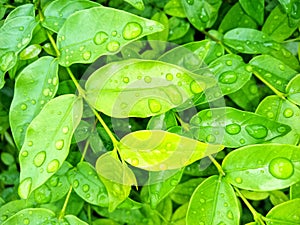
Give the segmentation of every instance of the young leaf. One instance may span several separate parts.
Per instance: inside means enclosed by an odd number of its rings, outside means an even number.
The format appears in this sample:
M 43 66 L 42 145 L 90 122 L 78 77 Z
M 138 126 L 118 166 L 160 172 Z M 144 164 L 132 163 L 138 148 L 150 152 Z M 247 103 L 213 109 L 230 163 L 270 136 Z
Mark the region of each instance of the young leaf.
M 181 168 L 209 155 L 219 152 L 223 149 L 223 145 L 213 145 L 207 144 L 188 138 L 164 131 L 156 130 L 150 131 L 144 130 L 142 131 L 137 131 L 129 134 L 122 138 L 118 147 L 122 158 L 132 165 L 136 167 L 151 171 L 172 170 Z
M 298 72 L 290 68 L 290 67 L 279 60 L 272 57 L 273 56 L 265 55 L 260 55 L 262 56 L 257 56 L 251 59 L 252 60 L 248 63 L 252 66 L 252 72 L 260 76 L 265 81 L 278 90 L 282 92 L 285 92 L 288 83 Z
M 125 0 L 123 1 L 127 2 L 137 9 L 143 11 L 145 8 L 143 0 Z
M 268 192 L 270 193 L 270 198 L 269 198 L 271 203 L 274 205 L 278 205 L 289 200 L 288 196 L 282 191 L 275 190 L 275 191 Z
M 226 175 L 225 177 L 227 181 L 236 186 L 243 189 L 258 191 L 270 191 L 285 188 L 295 183 L 300 181 L 300 148 L 292 145 L 278 144 L 261 144 L 259 145 L 246 146 L 231 152 L 224 158 L 222 165 L 224 171 Z
M 120 162 L 116 153 L 114 152 L 107 152 L 98 158 L 96 165 L 96 170 L 101 180 L 104 184 L 108 193 L 109 199 L 109 211 L 111 212 L 115 210 L 117 206 L 121 204 L 129 195 L 131 189 L 131 185 L 137 185 L 135 176 L 131 169 L 124 163 Z
M 173 214 L 171 220 L 171 224 L 174 225 L 186 225 L 186 216 L 188 208 L 189 203 L 186 203 L 177 208 L 175 212 Z
M 237 2 L 234 6 L 233 5 L 224 17 L 218 29 L 219 32 L 224 33 L 232 29 L 240 27 L 257 29 L 257 25 L 255 21 L 249 16 L 245 13 L 241 6 L 239 2 Z
M 19 157 L 21 170 L 20 175 L 20 185 L 18 191 L 21 198 L 28 198 L 32 191 L 36 189 L 47 181 L 61 166 L 68 155 L 72 136 L 81 118 L 82 112 L 82 99 L 74 95 L 70 94 L 58 97 L 47 103 L 38 116 L 35 117 L 28 127 L 25 138 L 24 144 L 21 149 Z
M 232 187 L 221 178 L 215 175 L 208 178 L 199 185 L 194 192 L 191 198 L 188 209 L 186 218 L 187 225 L 201 224 L 200 221 L 204 224 L 223 224 L 238 225 L 240 218 L 240 212 L 237 198 L 235 193 Z
M 190 122 L 192 126 L 191 130 L 193 131 L 194 135 L 197 139 L 211 143 L 221 143 L 227 147 L 238 147 L 251 144 L 260 143 L 270 140 L 276 137 L 285 135 L 291 130 L 290 126 L 273 121 L 254 113 L 239 110 L 229 107 L 225 107 L 223 108 L 216 108 L 203 110 L 193 116 Z
M 23 224 L 42 224 L 48 220 L 50 220 L 53 218 L 55 218 L 55 213 L 47 209 L 43 208 L 27 208 L 18 212 L 5 221 L 2 225 Z
M 181 0 L 183 6 L 185 10 L 186 15 L 190 23 L 200 31 L 213 26 L 217 18 L 219 9 L 222 3 L 222 0 L 210 0 L 206 1 L 198 0 Z
M 164 113 L 182 104 L 195 95 L 200 93 L 207 88 L 212 86 L 215 82 L 212 78 L 192 73 L 178 66 L 158 61 L 150 60 L 130 59 L 125 61 L 111 63 L 95 71 L 88 79 L 86 83 L 86 96 L 89 103 L 98 110 L 110 116 L 119 118 L 134 117 L 145 117 L 152 116 Z M 143 70 L 142 74 L 139 72 Z
M 162 221 L 161 225 L 169 225 L 169 222 L 172 216 L 173 212 L 173 207 L 172 200 L 168 197 L 167 197 L 158 205 L 157 209 L 156 209 L 165 220 Z
M 10 111 L 10 121 L 11 129 L 16 145 L 20 149 L 23 144 L 25 136 L 26 131 L 28 126 L 31 122 L 39 113 L 47 102 L 52 99 L 55 95 L 58 87 L 58 65 L 57 60 L 49 56 L 45 56 L 26 66 L 18 76 L 16 80 L 14 97 L 11 104 Z
M 104 207 L 108 207 L 108 200 L 109 202 L 107 190 L 102 182 L 99 178 L 95 170 L 89 163 L 85 162 L 82 162 L 77 165 L 76 169 L 72 170 L 68 173 L 69 180 L 73 187 L 75 192 L 88 203 Z
M 95 7 L 74 13 L 69 17 L 58 32 L 57 41 L 57 45 L 61 54 L 59 57 L 59 63 L 63 66 L 69 66 L 75 63 L 92 63 L 100 56 L 108 54 L 113 54 L 119 51 L 123 46 L 144 36 L 161 31 L 163 30 L 163 26 L 158 22 L 142 18 L 126 12 L 111 8 L 103 7 Z M 93 22 L 97 20 L 97 24 Z M 106 21 L 110 21 L 109 25 Z M 89 27 L 85 25 L 89 23 Z M 82 32 L 77 32 L 79 30 Z
M 266 216 L 267 221 L 267 225 L 295 225 L 299 224 L 300 216 L 299 208 L 300 206 L 300 199 L 294 199 L 296 200 L 291 200 L 284 203 L 278 205 L 271 209 Z
M 186 17 L 185 13 L 181 0 L 170 0 L 164 7 L 164 12 L 169 15 L 172 16 L 181 18 L 185 18 Z
M 48 29 L 56 33 L 58 32 L 63 25 L 67 18 L 74 13 L 81 10 L 90 8 L 100 6 L 100 4 L 96 2 L 85 0 L 74 0 L 70 1 L 66 0 L 55 0 L 50 3 L 46 8 L 44 12 L 44 20 L 42 21 L 42 25 Z
M 292 144 L 297 145 L 300 139 L 300 124 L 294 122 L 300 120 L 300 109 L 296 106 L 288 101 L 277 96 L 269 96 L 262 100 L 257 108 L 256 113 L 266 117 L 271 120 L 289 125 L 293 129 L 289 133 L 281 137 L 274 138 L 269 142 L 273 143 Z
M 289 95 L 287 96 L 288 100 L 289 100 L 295 104 L 299 105 L 300 106 L 300 75 L 296 75 L 292 80 L 290 80 L 286 88 L 286 93 Z
M 239 0 L 239 2 L 246 13 L 260 25 L 262 25 L 264 21 L 264 0 L 254 0 L 250 1 L 244 0 Z

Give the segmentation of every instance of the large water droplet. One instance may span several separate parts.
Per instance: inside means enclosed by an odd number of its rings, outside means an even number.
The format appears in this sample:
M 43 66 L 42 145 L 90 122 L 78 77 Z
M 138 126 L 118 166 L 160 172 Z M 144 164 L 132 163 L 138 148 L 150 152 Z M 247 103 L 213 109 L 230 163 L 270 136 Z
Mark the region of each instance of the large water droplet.
M 232 220 L 233 220 L 234 216 L 233 218 L 233 213 L 230 211 L 227 212 L 227 217 Z
M 275 158 L 270 162 L 269 167 L 269 171 L 271 175 L 279 179 L 286 179 L 290 177 L 291 177 L 294 172 L 294 168 L 293 164 L 289 159 L 282 157 L 277 157 L 279 158 Z
M 158 101 L 154 99 L 149 99 L 148 101 L 148 105 L 150 110 L 152 113 L 156 113 L 160 111 L 162 108 L 162 107 L 159 101 Z
M 268 129 L 264 126 L 259 124 L 254 124 L 250 125 L 247 125 L 245 128 L 248 134 L 254 138 L 259 139 L 264 138 L 266 137 L 268 133 Z
M 91 52 L 89 51 L 87 51 L 82 54 L 82 58 L 85 60 L 89 60 L 91 57 Z
M 46 152 L 44 151 L 40 151 L 42 152 L 36 153 L 38 154 L 34 157 L 33 162 L 36 167 L 40 167 L 44 162 L 46 158 Z
M 186 0 L 187 4 L 192 5 L 194 4 L 194 0 Z
M 138 23 L 134 22 L 130 22 L 126 24 L 123 30 L 123 33 L 122 34 L 124 39 L 129 40 L 136 38 L 141 34 L 143 30 L 141 25 Z
M 53 173 L 57 171 L 59 167 L 59 161 L 55 159 L 56 160 L 53 160 L 50 162 L 49 163 L 47 166 L 47 172 L 49 173 Z
M 289 108 L 288 108 L 286 109 L 285 109 L 283 113 L 284 117 L 289 118 L 293 116 L 294 114 L 293 110 Z
M 190 88 L 193 93 L 197 94 L 202 92 L 205 87 L 204 83 L 201 83 L 201 84 L 195 81 L 192 81 L 190 84 Z
M 231 134 L 232 135 L 238 134 L 241 130 L 241 128 L 239 124 L 234 124 L 236 123 L 227 125 L 225 129 L 227 133 Z
M 49 96 L 50 90 L 51 89 L 47 88 L 43 90 L 43 95 L 45 96 Z
M 21 198 L 27 199 L 29 194 L 31 190 L 32 184 L 32 178 L 29 177 L 27 178 L 22 181 L 21 182 L 18 188 L 18 191 Z
M 55 144 L 55 146 L 57 150 L 61 150 L 64 146 L 64 140 L 60 139 L 62 140 L 58 140 Z
M 93 39 L 95 44 L 100 45 L 106 42 L 108 38 L 108 34 L 104 32 L 101 31 L 99 32 L 95 35 L 94 39 Z
M 82 190 L 85 192 L 89 191 L 90 187 L 89 185 L 85 184 L 82 186 Z
M 114 52 L 118 51 L 120 47 L 120 43 L 117 41 L 112 41 L 108 43 L 107 46 L 106 45 L 108 51 L 110 52 Z
M 73 187 L 76 188 L 79 186 L 79 182 L 76 178 L 73 182 Z
M 237 78 L 237 74 L 233 71 L 227 71 L 223 73 L 219 76 L 219 81 L 224 84 L 231 84 L 236 82 Z

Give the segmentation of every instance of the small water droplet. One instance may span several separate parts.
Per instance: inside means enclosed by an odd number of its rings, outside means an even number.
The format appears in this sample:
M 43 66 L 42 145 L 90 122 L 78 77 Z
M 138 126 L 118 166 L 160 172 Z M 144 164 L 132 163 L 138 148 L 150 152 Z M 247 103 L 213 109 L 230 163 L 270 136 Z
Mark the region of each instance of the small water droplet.
M 204 83 L 200 83 L 194 80 L 194 82 L 193 80 L 190 84 L 190 88 L 192 92 L 196 94 L 200 93 L 204 90 L 205 86 Z
M 31 100 L 31 102 L 34 106 L 36 104 L 36 100 L 32 99 L 34 100 Z
M 36 167 L 40 167 L 44 162 L 46 158 L 46 152 L 44 151 L 40 151 L 42 152 L 37 153 L 33 160 L 33 162 Z
M 253 69 L 251 65 L 248 65 L 244 68 L 247 70 L 245 71 L 252 72 Z
M 227 133 L 231 134 L 232 135 L 238 134 L 241 130 L 241 128 L 239 124 L 234 124 L 236 123 L 227 125 L 225 129 Z
M 85 192 L 89 191 L 90 187 L 89 185 L 85 184 L 82 186 L 82 190 Z
M 140 161 L 136 158 L 135 158 L 131 160 L 131 165 L 134 166 L 138 166 L 139 162 Z
M 288 159 L 283 157 L 277 157 L 279 158 L 275 158 L 270 162 L 269 167 L 269 171 L 271 175 L 279 179 L 286 179 L 292 176 L 294 172 L 294 166 L 292 162 Z
M 280 63 L 279 68 L 280 70 L 284 71 L 285 70 L 285 66 L 281 64 Z
M 104 43 L 108 40 L 108 34 L 104 32 L 101 31 L 97 33 L 96 34 L 93 40 L 95 41 L 93 42 L 97 45 L 100 45 Z M 84 49 L 83 45 L 80 49 L 82 48 L 83 49 L 79 51 L 81 51 Z
M 187 4 L 192 5 L 194 4 L 194 0 L 186 0 Z
M 66 134 L 69 132 L 69 128 L 66 126 L 67 127 L 63 127 L 62 130 L 63 133 Z
M 173 186 L 176 186 L 177 185 L 179 181 L 176 179 L 172 179 L 170 183 L 172 187 Z
M 28 151 L 24 151 L 20 154 L 24 157 L 27 157 L 28 155 Z
M 28 141 L 28 146 L 30 146 L 30 148 L 33 144 L 33 142 L 32 141 Z
M 201 204 L 202 202 L 202 204 L 206 202 L 205 199 L 201 198 L 199 200 Z
M 8 219 L 8 216 L 6 215 L 2 215 L 0 218 L 1 222 L 2 222 Z
M 56 77 L 54 77 L 52 81 L 52 84 L 56 86 L 58 83 L 58 78 Z
M 112 41 L 108 43 L 106 47 L 109 52 L 114 52 L 118 51 L 120 47 L 120 43 L 117 41 Z
M 124 77 L 123 80 L 124 83 L 129 83 L 129 78 L 128 77 Z
M 26 104 L 22 104 L 21 107 L 22 110 L 26 110 L 27 109 L 27 105 Z
M 152 79 L 150 76 L 145 76 L 144 81 L 147 83 L 151 83 Z
M 210 134 L 206 137 L 206 141 L 209 143 L 214 143 L 216 141 L 216 137 L 214 135 Z
M 233 71 L 227 71 L 225 72 L 220 75 L 218 80 L 222 83 L 225 84 L 231 84 L 236 82 L 237 78 L 237 74 Z
M 54 176 L 50 178 L 49 182 L 52 187 L 56 187 L 57 186 L 59 181 L 59 177 L 58 176 Z
M 79 186 L 79 182 L 76 178 L 73 182 L 73 187 L 76 188 Z
M 279 133 L 283 133 L 287 131 L 285 130 L 287 130 L 285 126 L 281 125 L 283 126 L 279 126 L 277 129 L 277 130 Z
M 142 27 L 139 23 L 135 22 L 130 22 L 126 24 L 123 30 L 122 34 L 124 39 L 129 40 L 136 38 L 140 35 L 141 35 L 143 31 Z
M 20 31 L 23 31 L 24 29 L 23 25 L 22 27 L 21 25 L 19 28 Z
M 166 76 L 166 80 L 171 81 L 173 80 L 173 74 L 169 73 L 167 73 Z
M 268 129 L 264 126 L 259 124 L 254 124 L 250 125 L 247 125 L 245 128 L 248 134 L 254 138 L 259 139 L 265 138 L 266 137 L 268 133 Z
M 289 108 L 288 108 L 286 109 L 285 109 L 283 113 L 284 117 L 289 118 L 293 116 L 294 114 L 293 110 Z
M 112 31 L 111 35 L 114 37 L 117 36 L 117 31 Z
M 231 60 L 227 60 L 226 63 L 227 64 L 225 65 L 232 66 L 232 61 Z
M 243 182 L 242 178 L 238 177 L 235 179 L 236 183 L 241 184 Z
M 233 213 L 230 211 L 227 212 L 227 217 L 232 220 L 233 220 L 234 216 L 233 218 Z
M 28 225 L 30 222 L 31 221 L 27 218 L 26 218 L 24 219 L 23 220 L 23 224 Z
M 52 161 L 48 163 L 47 168 L 47 172 L 49 173 L 53 173 L 57 171 L 59 167 L 59 161 L 55 159 L 53 160 Z
M 45 96 L 49 96 L 50 90 L 51 89 L 47 88 L 43 90 L 43 95 Z
M 267 112 L 267 117 L 271 119 L 274 118 L 274 113 L 272 112 Z
M 55 144 L 55 146 L 57 150 L 61 150 L 64 146 L 64 140 L 60 139 L 62 140 L 58 140 Z
M 89 60 L 91 57 L 91 52 L 89 51 L 87 51 L 83 53 L 82 56 L 84 60 Z

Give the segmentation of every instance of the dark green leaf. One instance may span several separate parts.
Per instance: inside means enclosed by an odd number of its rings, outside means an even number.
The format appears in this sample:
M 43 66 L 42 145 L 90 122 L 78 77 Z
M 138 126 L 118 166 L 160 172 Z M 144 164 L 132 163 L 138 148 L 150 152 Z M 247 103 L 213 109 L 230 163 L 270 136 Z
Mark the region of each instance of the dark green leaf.
M 288 14 L 289 18 L 289 24 L 290 26 L 294 26 L 295 24 L 299 23 L 300 15 L 300 4 L 298 0 L 278 0 L 285 12 Z
M 188 31 L 190 27 L 190 24 L 184 19 L 175 17 L 171 17 L 169 20 L 169 35 L 168 40 L 170 41 L 178 39 L 183 37 Z
M 176 211 L 174 212 L 172 216 L 171 223 L 173 225 L 186 225 L 186 216 L 188 208 L 188 203 L 185 204 L 176 209 Z
M 262 25 L 264 20 L 264 0 L 253 0 L 249 1 L 245 0 L 239 0 L 239 2 L 246 13 L 260 25 Z
M 73 215 L 66 215 L 65 217 L 64 215 L 64 219 L 71 225 L 87 225 L 89 224 L 81 220 L 75 216 Z

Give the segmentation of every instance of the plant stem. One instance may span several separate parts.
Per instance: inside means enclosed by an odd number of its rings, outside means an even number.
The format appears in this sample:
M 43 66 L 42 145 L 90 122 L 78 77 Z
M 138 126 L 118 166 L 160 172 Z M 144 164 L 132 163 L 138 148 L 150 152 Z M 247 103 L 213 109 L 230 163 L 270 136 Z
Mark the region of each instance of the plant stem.
M 48 30 L 46 32 L 51 44 L 54 49 L 56 53 L 56 56 L 59 57 L 60 55 L 60 51 L 58 49 L 54 39 L 53 38 Z
M 180 116 L 176 113 L 175 112 L 175 116 L 176 118 L 179 122 L 182 127 L 185 131 L 189 131 L 190 130 L 189 125 L 189 124 L 183 121 Z
M 215 159 L 213 156 L 210 155 L 208 156 L 209 158 L 216 167 L 221 176 L 225 176 L 225 172 L 223 170 L 221 166 Z
M 83 97 L 83 98 L 87 98 L 85 96 L 85 91 L 80 85 L 74 75 L 69 67 L 66 67 L 66 69 L 68 73 L 76 87 L 79 93 L 79 95 Z
M 204 30 L 202 31 L 201 32 L 212 40 L 216 42 L 222 46 L 224 47 L 224 48 L 229 54 L 233 54 L 231 50 L 226 47 L 221 40 L 218 39 Z
M 68 194 L 67 192 L 67 196 L 66 198 L 62 209 L 59 215 L 58 219 L 62 219 L 64 216 L 68 202 L 69 202 L 70 196 L 73 189 L 72 185 L 71 185 Z

